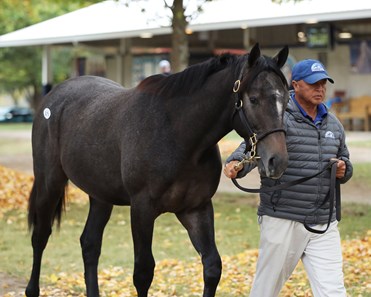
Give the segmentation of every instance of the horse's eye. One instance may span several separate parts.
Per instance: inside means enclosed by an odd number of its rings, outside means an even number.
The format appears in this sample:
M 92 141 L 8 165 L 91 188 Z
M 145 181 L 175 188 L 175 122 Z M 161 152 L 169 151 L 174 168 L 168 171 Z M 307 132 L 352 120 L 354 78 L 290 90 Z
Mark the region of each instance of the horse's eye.
M 253 104 L 257 104 L 258 102 L 258 101 L 257 97 L 253 96 L 250 96 L 252 97 L 249 97 L 251 103 Z

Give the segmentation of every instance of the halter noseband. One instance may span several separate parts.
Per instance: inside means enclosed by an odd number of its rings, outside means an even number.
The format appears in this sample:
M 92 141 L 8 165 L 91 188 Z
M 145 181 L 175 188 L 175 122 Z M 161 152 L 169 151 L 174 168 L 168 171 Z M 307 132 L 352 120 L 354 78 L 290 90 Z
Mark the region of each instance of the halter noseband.
M 246 129 L 249 137 L 248 143 L 245 138 L 246 146 L 244 154 L 245 156 L 247 152 L 250 152 L 249 157 L 247 157 L 238 163 L 235 167 L 237 169 L 241 169 L 244 163 L 251 162 L 261 157 L 257 155 L 257 143 L 269 135 L 276 132 L 282 132 L 286 133 L 285 129 L 279 128 L 271 130 L 258 135 L 252 129 L 249 123 L 243 110 L 243 101 L 239 98 L 238 93 L 240 88 L 242 75 L 242 71 L 241 70 L 240 78 L 235 81 L 233 88 L 233 92 L 235 99 L 235 111 L 233 117 L 237 112 L 243 125 Z

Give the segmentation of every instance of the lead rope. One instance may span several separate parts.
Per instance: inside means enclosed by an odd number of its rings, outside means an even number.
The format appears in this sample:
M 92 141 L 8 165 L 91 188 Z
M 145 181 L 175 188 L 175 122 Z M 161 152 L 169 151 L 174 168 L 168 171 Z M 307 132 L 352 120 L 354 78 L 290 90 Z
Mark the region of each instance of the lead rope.
M 331 166 L 330 189 L 329 193 L 326 198 L 320 206 L 312 212 L 314 213 L 320 209 L 323 206 L 330 200 L 329 203 L 330 210 L 327 224 L 326 229 L 322 230 L 319 230 L 311 228 L 305 221 L 309 215 L 305 217 L 304 223 L 304 227 L 309 231 L 313 233 L 320 234 L 322 234 L 326 232 L 329 228 L 332 219 L 334 207 L 334 203 L 336 200 L 336 217 L 337 221 L 341 221 L 341 210 L 340 187 L 340 183 L 336 178 L 336 170 L 337 166 L 336 161 L 334 161 Z
M 233 177 L 232 181 L 236 187 L 245 192 L 254 193 L 260 193 L 271 192 L 279 190 L 286 189 L 290 187 L 304 182 L 318 176 L 323 173 L 327 170 L 331 168 L 330 184 L 330 188 L 329 193 L 326 198 L 320 206 L 313 211 L 314 214 L 317 211 L 323 206 L 330 200 L 330 211 L 327 226 L 325 230 L 317 230 L 310 227 L 305 221 L 309 215 L 307 215 L 304 221 L 304 227 L 309 231 L 314 233 L 321 234 L 325 233 L 328 229 L 330 225 L 332 219 L 334 206 L 334 201 L 336 201 L 336 218 L 339 222 L 341 219 L 341 203 L 340 182 L 336 179 L 336 175 L 337 161 L 330 161 L 328 165 L 324 169 L 319 172 L 310 176 L 301 178 L 296 180 L 281 184 L 270 187 L 255 189 L 248 188 L 242 187 Z M 242 167 L 244 161 L 241 161 Z

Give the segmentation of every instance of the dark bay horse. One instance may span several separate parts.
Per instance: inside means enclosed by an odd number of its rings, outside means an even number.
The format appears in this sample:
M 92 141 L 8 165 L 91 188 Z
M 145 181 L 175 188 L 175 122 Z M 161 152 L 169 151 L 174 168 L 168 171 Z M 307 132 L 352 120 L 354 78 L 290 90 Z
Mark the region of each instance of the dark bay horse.
M 213 209 L 211 199 L 216 191 L 220 178 L 222 164 L 217 142 L 234 128 L 245 139 L 251 136 L 247 131 L 252 129 L 258 136 L 263 134 L 256 147 L 261 159 L 257 160 L 260 173 L 272 178 L 279 177 L 286 168 L 287 156 L 283 123 L 283 115 L 288 99 L 287 83 L 280 70 L 287 58 L 288 48 L 283 48 L 272 58 L 261 55 L 259 46 L 255 45 L 247 56 L 236 56 L 227 54 L 216 57 L 169 76 L 155 75 L 147 78 L 134 88 L 126 89 L 114 82 L 103 78 L 87 76 L 69 80 L 55 87 L 44 99 L 41 107 L 34 120 L 32 139 L 35 181 L 30 195 L 28 221 L 32 232 L 33 264 L 31 277 L 26 290 L 27 297 L 39 296 L 39 281 L 42 255 L 52 230 L 53 222 L 60 223 L 65 197 L 65 189 L 69 179 L 89 195 L 90 208 L 86 224 L 80 239 L 84 263 L 87 296 L 99 296 L 97 269 L 104 229 L 110 218 L 113 205 L 131 205 L 131 224 L 134 247 L 134 268 L 133 281 L 139 297 L 147 296 L 154 274 L 155 261 L 152 252 L 152 238 L 155 219 L 164 212 L 173 212 L 187 230 L 192 243 L 202 259 L 204 283 L 204 297 L 214 296 L 221 274 L 221 260 L 215 244 Z M 234 116 L 237 106 L 248 120 L 249 130 L 239 116 Z

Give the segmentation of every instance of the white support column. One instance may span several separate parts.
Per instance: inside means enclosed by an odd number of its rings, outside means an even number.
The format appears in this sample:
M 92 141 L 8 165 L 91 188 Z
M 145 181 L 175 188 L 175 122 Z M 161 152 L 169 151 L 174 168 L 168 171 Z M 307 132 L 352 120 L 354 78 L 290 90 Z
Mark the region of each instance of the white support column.
M 125 87 L 132 87 L 132 64 L 133 62 L 131 50 L 131 39 L 121 39 L 120 42 L 118 53 L 116 57 L 117 63 L 116 75 L 117 79 L 116 80 Z
M 116 77 L 115 81 L 119 83 L 119 84 L 123 84 L 123 70 L 122 70 L 124 66 L 123 65 L 123 59 L 120 53 L 118 52 L 116 55 Z
M 243 28 L 243 43 L 244 49 L 249 50 L 251 45 L 250 44 L 250 29 L 246 27 L 247 28 Z
M 53 80 L 52 68 L 51 57 L 51 50 L 49 45 L 45 45 L 43 46 L 42 59 L 42 91 L 43 95 L 44 95 L 49 92 L 52 86 Z

